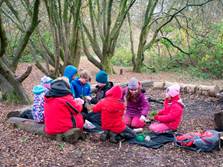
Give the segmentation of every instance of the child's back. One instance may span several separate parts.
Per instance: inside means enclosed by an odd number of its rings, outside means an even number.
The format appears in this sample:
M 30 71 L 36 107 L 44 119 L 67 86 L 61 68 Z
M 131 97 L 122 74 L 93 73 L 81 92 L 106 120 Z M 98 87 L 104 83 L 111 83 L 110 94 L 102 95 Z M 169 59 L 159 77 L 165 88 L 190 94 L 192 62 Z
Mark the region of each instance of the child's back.
M 100 101 L 93 107 L 93 111 L 96 112 L 101 112 L 102 128 L 104 130 L 109 130 L 113 132 L 118 133 L 122 132 L 126 127 L 126 126 L 122 119 L 124 112 L 125 106 L 124 108 L 124 103 L 120 100 L 122 95 L 122 92 L 120 86 L 116 86 L 107 91 L 106 96 L 105 98 Z

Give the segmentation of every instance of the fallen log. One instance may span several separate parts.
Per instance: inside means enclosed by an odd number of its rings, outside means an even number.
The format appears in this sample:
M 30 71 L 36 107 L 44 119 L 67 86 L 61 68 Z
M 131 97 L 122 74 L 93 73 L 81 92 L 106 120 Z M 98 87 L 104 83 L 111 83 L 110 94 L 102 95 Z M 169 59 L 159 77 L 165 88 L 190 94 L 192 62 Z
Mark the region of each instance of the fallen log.
M 10 124 L 15 128 L 18 128 L 25 131 L 30 132 L 34 134 L 42 135 L 51 139 L 54 140 L 67 142 L 72 144 L 78 141 L 78 139 L 85 139 L 86 137 L 86 136 L 83 132 L 83 131 L 78 128 L 75 128 L 71 129 L 64 133 L 55 135 L 47 135 L 44 131 L 44 124 L 41 124 L 34 121 L 35 120 L 26 119 L 18 117 L 12 117 L 7 120 L 7 122 Z
M 153 82 L 153 89 L 164 89 L 164 84 L 166 83 L 162 82 Z
M 44 124 L 41 124 L 34 121 L 35 120 L 21 118 L 19 117 L 12 117 L 8 119 L 7 122 L 11 124 L 12 126 L 13 124 L 13 127 L 21 129 L 27 131 L 27 132 L 31 132 L 35 134 L 41 135 L 45 135 L 44 130 Z

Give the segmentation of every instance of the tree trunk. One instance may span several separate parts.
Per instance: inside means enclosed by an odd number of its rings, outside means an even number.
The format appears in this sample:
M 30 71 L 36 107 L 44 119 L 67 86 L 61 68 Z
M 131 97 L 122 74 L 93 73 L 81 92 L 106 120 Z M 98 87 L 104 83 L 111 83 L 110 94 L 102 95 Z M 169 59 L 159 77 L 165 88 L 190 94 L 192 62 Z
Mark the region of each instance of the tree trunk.
M 112 56 L 108 55 L 103 56 L 103 59 L 101 61 L 102 66 L 103 70 L 104 70 L 108 73 L 110 74 L 114 74 L 115 72 L 112 66 L 111 60 Z
M 140 40 L 138 47 L 137 56 L 135 61 L 135 65 L 133 67 L 133 71 L 136 72 L 141 72 L 143 64 L 144 57 L 143 53 L 144 55 L 144 45 L 146 42 L 145 37 L 141 37 L 144 38 Z
M 23 88 L 21 83 L 15 79 L 15 78 L 11 70 L 3 63 L 1 59 L 0 60 L 0 73 L 3 77 L 0 79 L 6 83 L 0 85 L 0 89 L 5 91 L 6 87 L 2 87 L 2 86 L 7 85 L 7 87 L 10 91 L 10 92 L 5 92 L 8 94 L 11 92 L 12 93 L 14 92 L 16 95 L 19 101 L 23 104 L 29 104 L 30 102 L 30 101 L 27 94 L 25 92 L 24 88 Z M 10 89 L 10 88 L 14 88 L 12 89 Z

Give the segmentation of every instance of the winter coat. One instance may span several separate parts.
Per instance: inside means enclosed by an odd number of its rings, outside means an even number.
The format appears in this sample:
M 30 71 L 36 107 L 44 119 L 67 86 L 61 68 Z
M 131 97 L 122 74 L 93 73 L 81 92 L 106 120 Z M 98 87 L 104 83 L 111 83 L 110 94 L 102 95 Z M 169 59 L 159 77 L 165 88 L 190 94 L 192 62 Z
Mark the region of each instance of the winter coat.
M 84 121 L 82 116 L 80 113 L 82 110 L 82 105 L 78 105 L 73 98 L 72 94 L 71 94 L 70 90 L 65 81 L 61 80 L 57 80 L 52 83 L 50 91 L 46 93 L 45 98 L 44 108 L 45 124 L 45 132 L 48 134 L 56 134 L 63 133 L 75 127 L 78 128 L 83 128 Z M 72 109 L 72 105 L 73 107 L 75 109 Z M 70 105 L 67 104 L 69 103 Z
M 80 78 L 77 78 L 71 82 L 71 86 L 72 86 L 75 93 L 75 98 L 83 98 L 85 96 L 90 96 L 91 90 L 90 84 L 87 82 L 86 84 L 82 84 L 79 79 Z
M 141 92 L 137 98 L 136 97 L 136 101 L 127 101 L 126 114 L 127 116 L 132 117 L 140 117 L 142 115 L 147 116 L 150 109 L 150 105 L 147 99 L 144 94 L 144 93 Z M 123 93 L 123 101 L 126 96 L 128 91 L 128 88 L 124 88 Z
M 124 112 L 125 107 L 123 102 L 121 101 L 122 93 L 120 86 L 116 86 L 107 91 L 106 93 L 106 97 L 99 101 L 93 108 L 93 112 L 101 112 L 101 116 L 102 128 L 104 130 L 109 130 L 113 132 L 118 134 L 122 132 L 123 132 L 126 127 L 126 126 L 122 119 Z
M 165 123 L 170 129 L 175 130 L 179 127 L 180 123 L 182 118 L 184 105 L 183 104 L 180 100 L 179 96 L 174 96 L 176 97 L 172 97 L 171 100 L 167 99 L 165 99 L 164 104 L 164 108 L 158 112 L 158 114 L 153 118 L 157 121 L 162 122 L 160 123 Z
M 113 82 L 107 82 L 105 86 L 101 87 L 100 88 L 97 84 L 96 89 L 95 93 L 97 95 L 91 99 L 91 103 L 93 104 L 97 104 L 99 100 L 100 100 L 105 97 L 106 92 L 113 87 Z
M 45 92 L 40 93 L 42 94 L 34 94 L 34 100 L 32 108 L 32 113 L 33 119 L 37 122 L 44 122 L 44 100 Z

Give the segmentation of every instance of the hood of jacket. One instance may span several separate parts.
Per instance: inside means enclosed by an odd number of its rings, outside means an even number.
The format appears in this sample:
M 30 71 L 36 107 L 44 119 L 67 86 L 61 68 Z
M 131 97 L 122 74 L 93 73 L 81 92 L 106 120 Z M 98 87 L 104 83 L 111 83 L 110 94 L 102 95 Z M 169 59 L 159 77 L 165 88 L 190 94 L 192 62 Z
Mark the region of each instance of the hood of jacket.
M 64 69 L 64 75 L 63 76 L 67 77 L 69 80 L 70 83 L 72 81 L 72 77 L 77 73 L 77 68 L 72 65 L 69 65 L 65 67 L 67 68 Z
M 117 86 L 112 87 L 111 89 L 106 92 L 106 97 L 111 97 L 117 99 L 121 99 L 122 95 L 122 88 L 121 87 L 117 85 Z
M 69 94 L 72 94 L 70 90 L 69 85 L 63 80 L 58 80 L 54 81 L 51 85 L 51 89 L 47 92 L 45 96 L 46 98 L 55 97 L 60 97 L 65 96 Z

